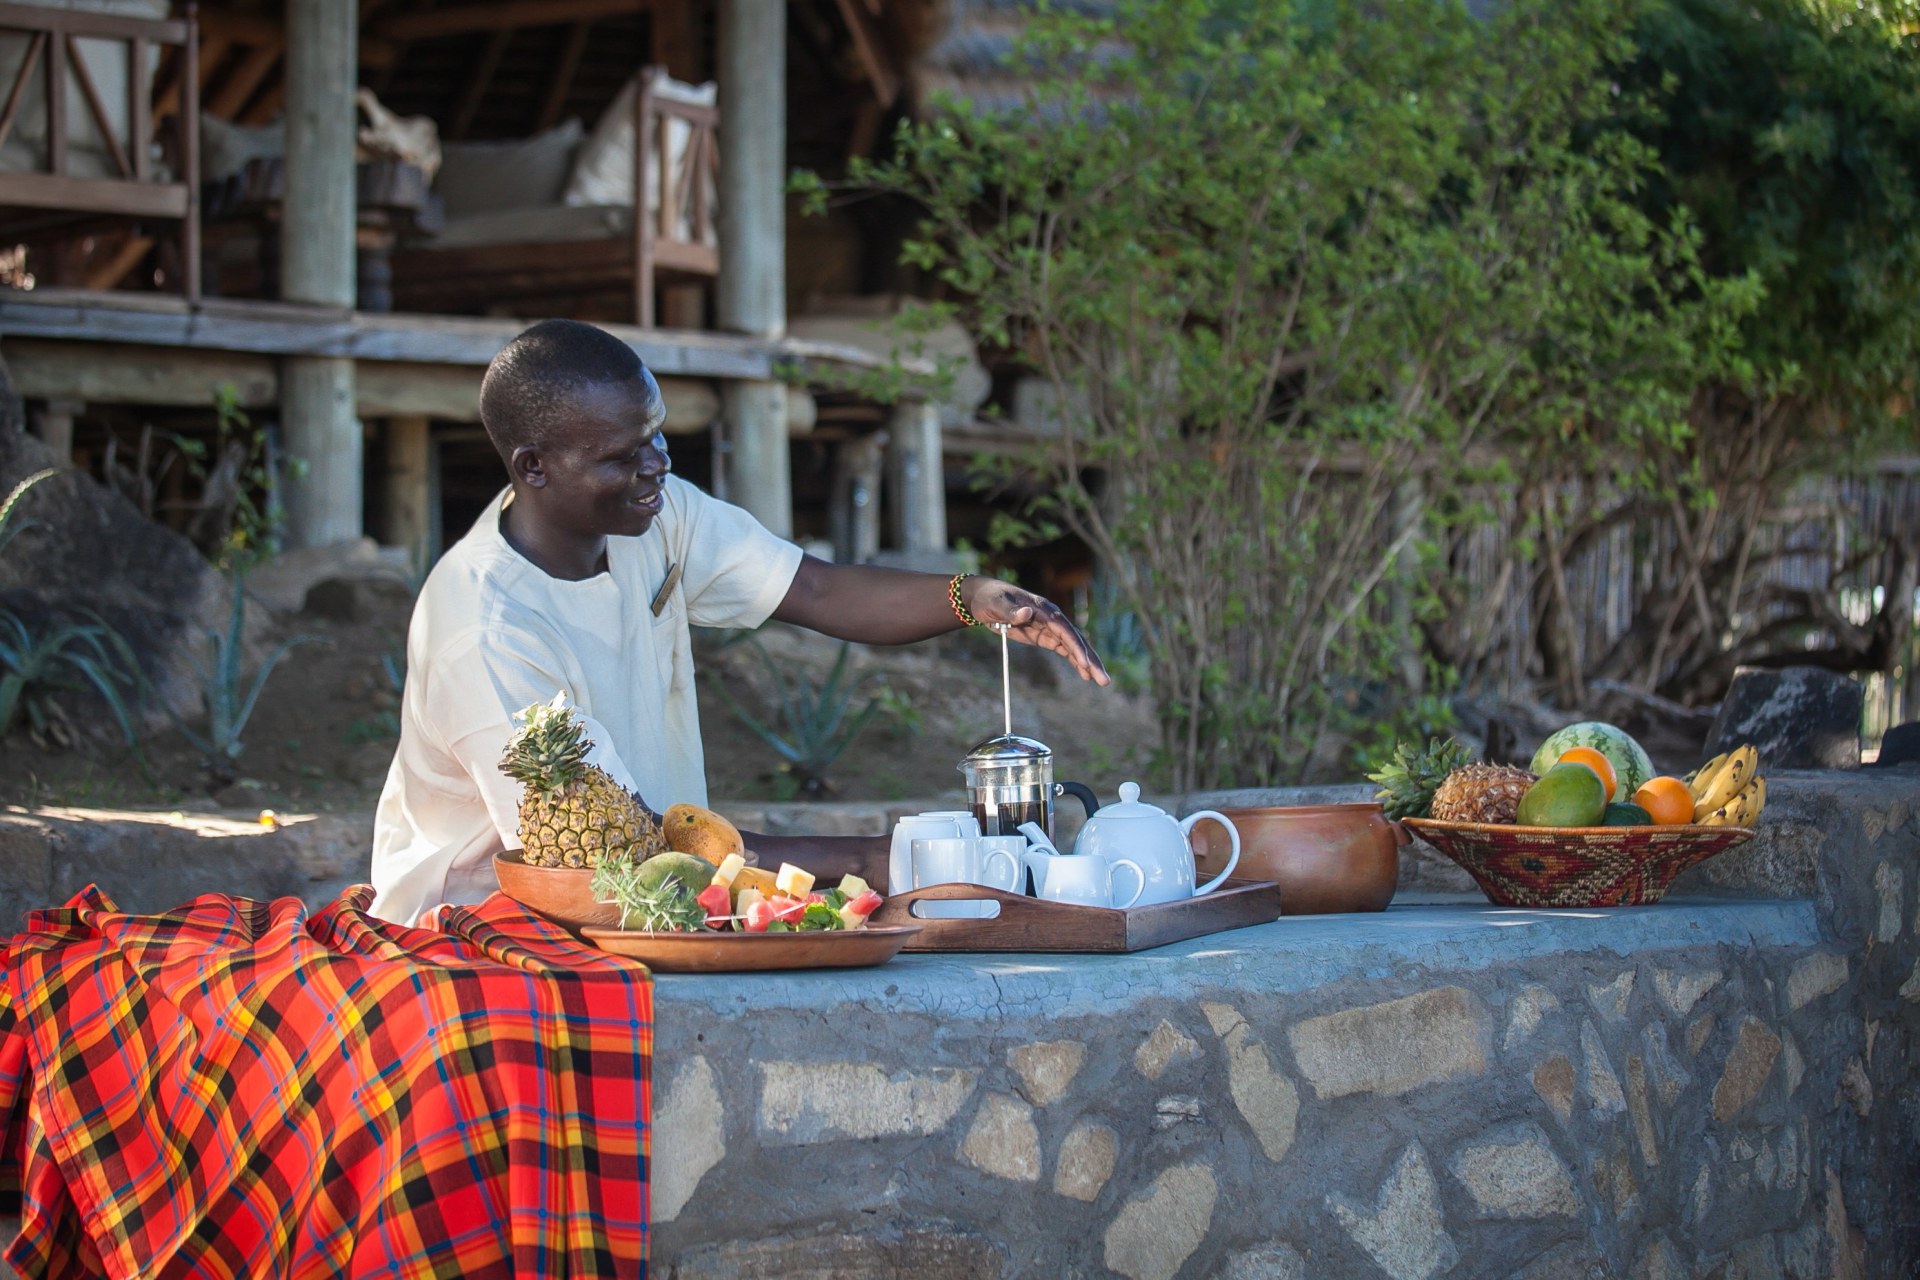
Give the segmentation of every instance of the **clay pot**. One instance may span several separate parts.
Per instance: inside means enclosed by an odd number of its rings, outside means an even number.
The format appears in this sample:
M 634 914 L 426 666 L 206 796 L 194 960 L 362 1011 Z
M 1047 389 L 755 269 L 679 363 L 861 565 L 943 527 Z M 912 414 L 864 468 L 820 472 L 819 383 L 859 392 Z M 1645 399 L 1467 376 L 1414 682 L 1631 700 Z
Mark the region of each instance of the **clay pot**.
M 585 926 L 618 927 L 619 909 L 612 904 L 595 902 L 590 886 L 594 871 L 589 868 L 560 868 L 531 866 L 521 861 L 517 851 L 495 854 L 493 863 L 502 891 L 528 909 L 576 933 Z
M 1280 886 L 1283 915 L 1381 911 L 1392 900 L 1398 880 L 1399 848 L 1411 839 L 1401 824 L 1387 820 L 1378 803 L 1348 803 L 1305 806 L 1230 808 L 1220 810 L 1240 833 L 1242 850 L 1235 877 L 1275 881 Z M 1202 877 L 1226 865 L 1227 841 L 1215 823 L 1202 823 L 1193 828 L 1192 842 Z

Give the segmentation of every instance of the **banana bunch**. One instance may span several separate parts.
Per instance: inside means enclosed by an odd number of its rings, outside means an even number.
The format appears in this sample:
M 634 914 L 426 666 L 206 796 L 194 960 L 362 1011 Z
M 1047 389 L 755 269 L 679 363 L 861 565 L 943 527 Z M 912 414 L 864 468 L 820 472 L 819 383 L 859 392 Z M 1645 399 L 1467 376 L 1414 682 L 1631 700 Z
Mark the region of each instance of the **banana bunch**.
M 1709 760 L 1686 779 L 1695 803 L 1693 818 L 1694 824 L 1752 826 L 1763 812 L 1766 802 L 1766 780 L 1757 774 L 1758 757 L 1756 748 L 1749 744 Z

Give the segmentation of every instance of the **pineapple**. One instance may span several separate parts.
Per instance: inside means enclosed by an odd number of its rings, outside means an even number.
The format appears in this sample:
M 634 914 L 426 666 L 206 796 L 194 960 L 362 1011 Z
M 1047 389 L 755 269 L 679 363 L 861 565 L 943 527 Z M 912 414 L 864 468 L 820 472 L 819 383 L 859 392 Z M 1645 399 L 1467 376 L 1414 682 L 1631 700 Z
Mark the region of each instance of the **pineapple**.
M 1474 823 L 1513 824 L 1520 799 L 1537 779 L 1534 774 L 1526 770 L 1504 765 L 1466 764 L 1451 771 L 1433 794 L 1430 814 L 1436 820 Z
M 1393 757 L 1366 777 L 1383 787 L 1376 795 L 1388 818 L 1427 817 L 1437 789 L 1453 771 L 1471 760 L 1471 754 L 1467 748 L 1450 738 L 1444 741 L 1430 740 L 1424 749 L 1401 743 L 1397 745 Z
M 535 704 L 514 715 L 520 725 L 508 744 L 499 768 L 524 786 L 518 812 L 523 861 L 534 866 L 578 868 L 599 866 L 603 860 L 626 857 L 638 862 L 666 847 L 658 824 L 637 796 L 624 789 L 608 774 L 584 759 L 592 746 L 575 711 L 567 707 L 564 691 L 547 704 Z

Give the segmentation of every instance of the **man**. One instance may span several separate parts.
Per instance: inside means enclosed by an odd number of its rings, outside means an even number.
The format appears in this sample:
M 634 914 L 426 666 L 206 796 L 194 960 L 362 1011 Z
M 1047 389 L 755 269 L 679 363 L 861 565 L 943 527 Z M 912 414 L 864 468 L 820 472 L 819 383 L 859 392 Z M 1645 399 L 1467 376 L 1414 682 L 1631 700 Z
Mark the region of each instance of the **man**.
M 906 644 L 974 623 L 1009 625 L 1012 638 L 1060 653 L 1083 678 L 1108 685 L 1106 670 L 1076 627 L 1052 602 L 1003 582 L 825 563 L 770 533 L 747 513 L 671 476 L 659 386 L 627 344 L 588 324 L 558 320 L 538 323 L 510 343 L 489 366 L 479 399 L 482 421 L 509 471 L 510 486 L 435 567 L 423 587 L 410 627 L 400 741 L 377 812 L 373 860 L 374 914 L 405 923 L 441 902 L 477 902 L 496 887 L 490 859 L 502 848 L 517 848 L 518 786 L 497 768 L 518 710 L 564 690 L 583 714 L 597 763 L 659 812 L 672 803 L 707 801 L 688 626 L 756 627 L 770 617 L 861 644 Z M 755 847 L 777 855 L 776 841 L 759 836 Z

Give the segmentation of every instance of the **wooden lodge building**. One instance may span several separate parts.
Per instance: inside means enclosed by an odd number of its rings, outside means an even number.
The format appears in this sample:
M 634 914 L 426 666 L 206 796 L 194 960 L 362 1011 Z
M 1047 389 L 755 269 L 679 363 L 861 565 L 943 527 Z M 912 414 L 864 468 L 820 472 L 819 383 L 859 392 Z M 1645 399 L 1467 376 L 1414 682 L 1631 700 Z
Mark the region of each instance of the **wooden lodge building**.
M 315 546 L 371 535 L 429 563 L 503 481 L 475 404 L 484 365 L 528 321 L 557 314 L 605 323 L 638 351 L 664 385 L 676 470 L 751 510 L 772 529 L 847 559 L 931 563 L 949 558 L 948 497 L 965 495 L 966 460 L 984 437 L 971 412 L 987 395 L 984 369 L 965 403 L 879 403 L 849 391 L 847 373 L 884 364 L 892 343 L 883 320 L 914 285 L 896 265 L 901 214 L 870 207 L 811 221 L 790 213 L 786 179 L 797 166 L 836 176 L 850 155 L 873 152 L 941 71 L 928 52 L 978 34 L 964 24 L 1001 6 L 986 0 L 177 0 L 0 0 L 0 352 L 43 440 L 96 475 L 146 465 L 168 438 L 210 434 L 222 385 L 299 467 L 284 484 L 290 546 Z M 195 501 L 181 466 L 151 480 L 159 512 Z

